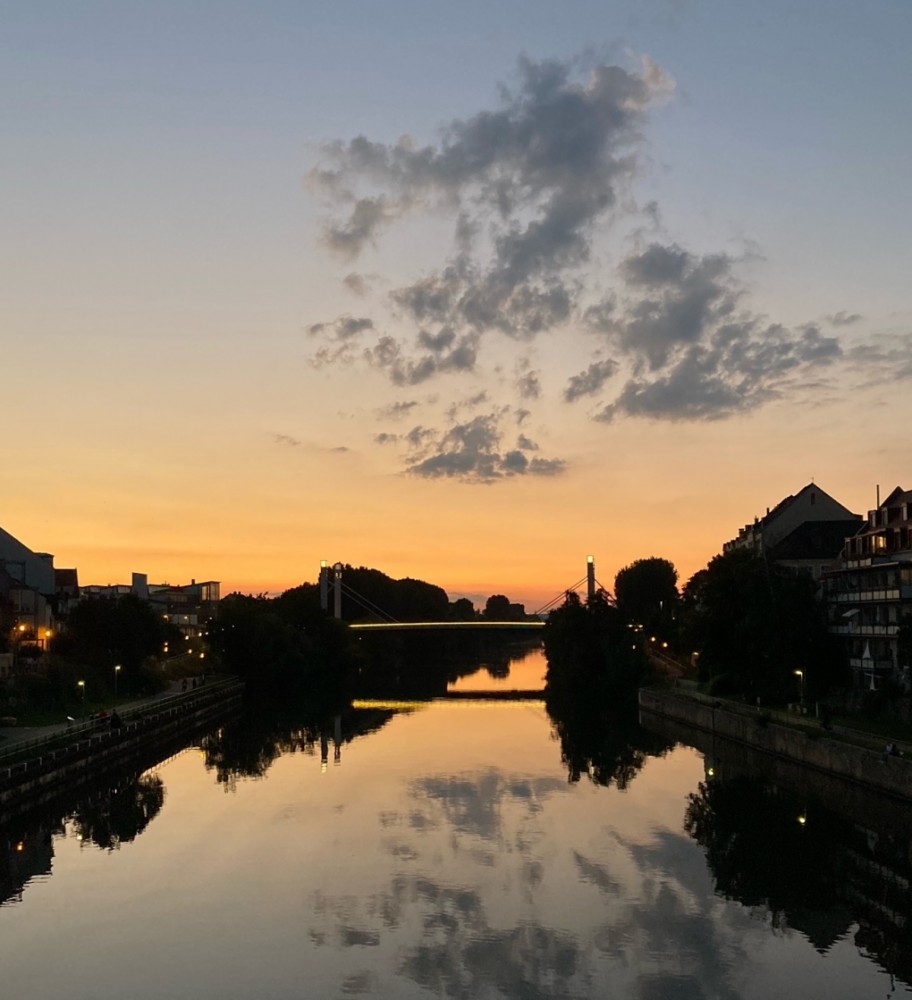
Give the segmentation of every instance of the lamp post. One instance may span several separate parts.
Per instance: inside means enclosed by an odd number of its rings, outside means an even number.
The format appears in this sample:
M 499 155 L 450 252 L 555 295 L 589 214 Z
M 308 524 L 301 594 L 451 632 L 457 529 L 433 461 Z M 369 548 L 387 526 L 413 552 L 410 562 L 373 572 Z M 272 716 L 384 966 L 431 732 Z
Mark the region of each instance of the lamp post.
M 113 670 L 114 668 L 114 694 L 116 700 L 118 691 L 118 676 L 122 668 L 120 664 L 115 664 Z
M 802 670 L 797 670 L 797 669 L 792 672 L 799 678 L 799 698 L 802 709 L 804 705 L 804 674 Z
M 85 688 L 86 686 L 84 680 L 79 680 L 77 684 L 81 691 L 82 701 L 82 715 L 84 721 L 86 717 Z

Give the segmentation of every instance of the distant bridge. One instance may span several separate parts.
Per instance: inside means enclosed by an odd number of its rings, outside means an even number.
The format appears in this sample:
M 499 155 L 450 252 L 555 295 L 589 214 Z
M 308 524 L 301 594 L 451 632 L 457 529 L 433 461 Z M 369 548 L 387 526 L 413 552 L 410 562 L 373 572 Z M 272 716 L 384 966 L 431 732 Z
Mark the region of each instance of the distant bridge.
M 348 626 L 353 631 L 408 631 L 486 629 L 532 631 L 542 629 L 546 623 L 540 620 L 534 621 L 491 621 L 480 619 L 465 621 L 417 622 L 403 622 L 353 623 Z
M 331 566 L 325 560 L 321 562 L 319 582 L 321 606 L 324 611 L 329 612 L 330 583 L 333 591 L 333 614 L 336 619 L 342 620 L 342 599 L 343 593 L 372 616 L 382 620 L 375 622 L 349 624 L 350 629 L 361 631 L 395 631 L 488 629 L 530 631 L 541 629 L 545 623 L 540 616 L 544 615 L 564 601 L 570 592 L 575 592 L 585 584 L 587 599 L 592 600 L 596 592 L 597 581 L 595 576 L 594 557 L 590 555 L 587 559 L 587 574 L 570 587 L 564 589 L 534 613 L 531 620 L 505 621 L 490 621 L 482 619 L 436 622 L 400 622 L 342 581 L 344 565 L 338 562 Z

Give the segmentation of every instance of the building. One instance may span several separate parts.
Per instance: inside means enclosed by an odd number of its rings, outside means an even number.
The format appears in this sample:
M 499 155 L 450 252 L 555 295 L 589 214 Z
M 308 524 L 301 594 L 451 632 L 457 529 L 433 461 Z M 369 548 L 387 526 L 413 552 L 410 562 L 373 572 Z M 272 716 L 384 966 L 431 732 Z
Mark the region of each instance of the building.
M 216 616 L 220 597 L 220 583 L 216 581 L 197 582 L 194 578 L 189 584 L 178 585 L 149 583 L 146 573 L 133 573 L 131 584 L 88 585 L 80 588 L 82 598 L 100 598 L 113 600 L 131 594 L 150 603 L 155 611 L 179 628 L 188 638 L 205 634 L 207 622 Z
M 905 616 L 912 615 L 912 492 L 897 487 L 868 516 L 861 530 L 846 538 L 839 564 L 823 575 L 823 590 L 831 613 L 831 630 L 843 637 L 856 681 L 871 689 L 877 688 L 889 675 L 901 681 L 907 690 L 912 689 L 911 664 L 899 661 L 899 631 Z
M 737 536 L 723 545 L 723 552 L 748 550 L 777 564 L 809 573 L 817 580 L 834 563 L 842 550 L 845 538 L 863 526 L 863 517 L 850 511 L 818 486 L 812 482 L 793 495 L 788 496 L 771 509 L 767 508 L 766 514 L 741 528 Z
M 55 572 L 52 554 L 35 552 L 0 527 L 0 601 L 4 602 L 12 631 L 11 640 L 15 647 L 24 641 L 46 647 L 55 626 L 54 607 L 56 603 L 56 589 Z
M 36 590 L 46 598 L 52 598 L 55 593 L 55 584 L 53 558 L 51 554 L 34 552 L 0 527 L 0 568 L 4 569 L 9 576 L 25 586 Z

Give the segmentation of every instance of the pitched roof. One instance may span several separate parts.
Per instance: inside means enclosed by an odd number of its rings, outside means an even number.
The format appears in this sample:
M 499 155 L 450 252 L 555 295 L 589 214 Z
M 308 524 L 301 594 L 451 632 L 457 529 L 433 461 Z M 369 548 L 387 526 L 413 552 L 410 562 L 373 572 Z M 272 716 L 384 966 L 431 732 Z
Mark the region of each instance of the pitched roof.
M 823 559 L 835 559 L 843 549 L 846 538 L 854 535 L 866 525 L 862 518 L 831 521 L 805 521 L 769 550 L 769 555 L 772 560 Z

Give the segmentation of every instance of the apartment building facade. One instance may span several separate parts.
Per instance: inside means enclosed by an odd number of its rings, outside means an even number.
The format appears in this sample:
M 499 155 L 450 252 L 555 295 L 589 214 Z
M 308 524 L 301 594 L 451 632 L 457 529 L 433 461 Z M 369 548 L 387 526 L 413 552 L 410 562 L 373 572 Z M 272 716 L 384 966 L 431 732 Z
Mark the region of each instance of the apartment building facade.
M 898 680 L 906 690 L 912 690 L 912 664 L 901 661 L 899 635 L 905 618 L 912 615 L 912 492 L 896 487 L 883 502 L 869 512 L 861 530 L 846 539 L 838 566 L 824 573 L 822 580 L 823 594 L 830 611 L 831 630 L 843 638 L 856 682 L 875 690 L 889 677 Z

